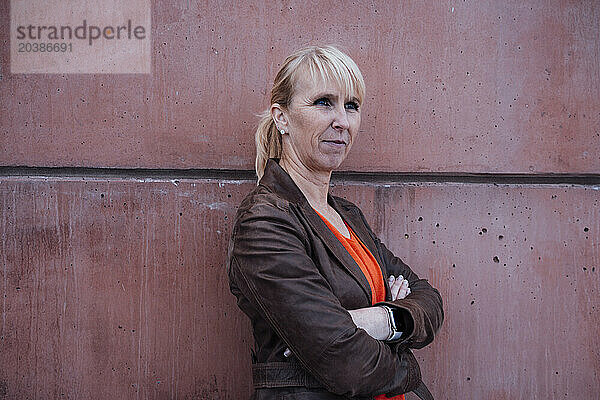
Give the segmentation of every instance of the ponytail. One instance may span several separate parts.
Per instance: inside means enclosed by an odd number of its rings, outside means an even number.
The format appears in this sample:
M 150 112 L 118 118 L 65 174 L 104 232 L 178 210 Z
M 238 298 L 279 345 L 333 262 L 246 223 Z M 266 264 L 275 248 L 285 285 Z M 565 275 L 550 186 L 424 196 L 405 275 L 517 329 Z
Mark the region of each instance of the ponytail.
M 267 161 L 270 158 L 280 158 L 281 156 L 282 146 L 281 137 L 273 120 L 269 111 L 267 109 L 261 116 L 255 136 L 256 146 L 256 153 L 255 168 L 258 179 L 258 182 L 262 178 Z

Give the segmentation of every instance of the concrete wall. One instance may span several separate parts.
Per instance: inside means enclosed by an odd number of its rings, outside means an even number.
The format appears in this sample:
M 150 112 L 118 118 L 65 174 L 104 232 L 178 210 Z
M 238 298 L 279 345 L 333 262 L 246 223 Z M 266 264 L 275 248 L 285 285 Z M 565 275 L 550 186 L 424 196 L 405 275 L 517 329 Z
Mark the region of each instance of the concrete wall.
M 600 66 L 600 6 L 595 2 L 527 2 L 356 2 L 332 8 L 326 3 L 256 1 L 241 6 L 231 2 L 156 1 L 152 6 L 153 70 L 151 75 L 11 75 L 6 39 L 0 51 L 0 289 L 2 295 L 0 337 L 0 399 L 47 398 L 238 399 L 251 393 L 249 369 L 250 328 L 229 292 L 224 267 L 226 246 L 237 205 L 252 186 L 254 116 L 268 106 L 268 89 L 281 60 L 296 47 L 311 43 L 336 43 L 346 50 L 363 70 L 368 90 L 360 138 L 333 185 L 333 192 L 359 204 L 374 228 L 392 250 L 443 292 L 447 317 L 437 342 L 416 353 L 435 398 L 514 399 L 551 398 L 595 398 L 600 382 L 600 221 Z M 8 2 L 0 3 L 0 33 L 9 36 Z

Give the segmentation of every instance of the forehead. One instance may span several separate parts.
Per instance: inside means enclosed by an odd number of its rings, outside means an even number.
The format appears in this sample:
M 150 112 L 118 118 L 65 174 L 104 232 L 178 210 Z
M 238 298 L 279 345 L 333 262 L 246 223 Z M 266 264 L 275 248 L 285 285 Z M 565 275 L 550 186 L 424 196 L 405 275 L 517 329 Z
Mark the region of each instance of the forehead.
M 348 86 L 356 86 L 354 85 L 348 85 L 340 79 L 335 79 L 318 73 L 312 74 L 305 69 L 302 69 L 297 72 L 294 88 L 294 94 L 305 96 L 312 96 L 322 94 L 331 94 L 339 96 L 345 99 L 349 99 L 358 98 L 359 96 L 355 87 L 348 88 Z

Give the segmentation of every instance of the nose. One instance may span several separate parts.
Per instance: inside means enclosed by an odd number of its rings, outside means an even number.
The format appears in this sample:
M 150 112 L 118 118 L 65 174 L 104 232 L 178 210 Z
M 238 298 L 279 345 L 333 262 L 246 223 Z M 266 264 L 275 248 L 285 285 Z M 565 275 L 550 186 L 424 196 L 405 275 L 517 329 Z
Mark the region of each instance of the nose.
M 336 111 L 333 122 L 332 123 L 332 127 L 337 130 L 347 130 L 349 127 L 349 123 L 348 119 L 347 112 L 343 104 L 342 103 L 341 107 L 336 107 Z

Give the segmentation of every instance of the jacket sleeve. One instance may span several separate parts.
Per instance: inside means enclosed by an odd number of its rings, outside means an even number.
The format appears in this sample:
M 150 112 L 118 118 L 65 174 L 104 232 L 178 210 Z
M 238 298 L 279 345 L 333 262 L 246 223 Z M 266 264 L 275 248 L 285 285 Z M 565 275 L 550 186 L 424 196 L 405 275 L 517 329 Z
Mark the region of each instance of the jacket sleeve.
M 420 371 L 416 360 L 410 352 L 395 352 L 386 344 L 371 337 L 362 329 L 356 327 L 350 315 L 342 306 L 308 254 L 307 246 L 301 233 L 303 229 L 297 219 L 287 210 L 275 205 L 255 205 L 243 215 L 239 216 L 233 230 L 228 265 L 229 278 L 241 295 L 245 296 L 288 346 L 306 370 L 322 383 L 332 393 L 349 396 L 369 396 L 385 393 L 403 393 L 413 390 L 420 382 Z
M 402 310 L 403 325 L 407 328 L 408 334 L 396 343 L 411 348 L 421 348 L 431 343 L 442 325 L 444 316 L 442 299 L 438 290 L 432 287 L 426 279 L 421 279 L 399 258 L 386 248 L 384 244 L 377 240 L 388 274 L 401 275 L 409 281 L 410 294 L 403 299 L 378 303 L 376 305 L 385 304 Z
M 393 254 L 373 233 L 360 209 L 356 206 L 356 209 L 374 240 L 388 276 L 392 275 L 396 276 L 401 275 L 409 282 L 410 293 L 407 297 L 393 301 L 383 301 L 374 305 L 379 305 L 383 304 L 400 309 L 406 334 L 391 345 L 395 348 L 422 348 L 431 343 L 441 327 L 444 317 L 442 299 L 438 290 L 432 287 L 426 279 L 421 279 L 398 257 Z

